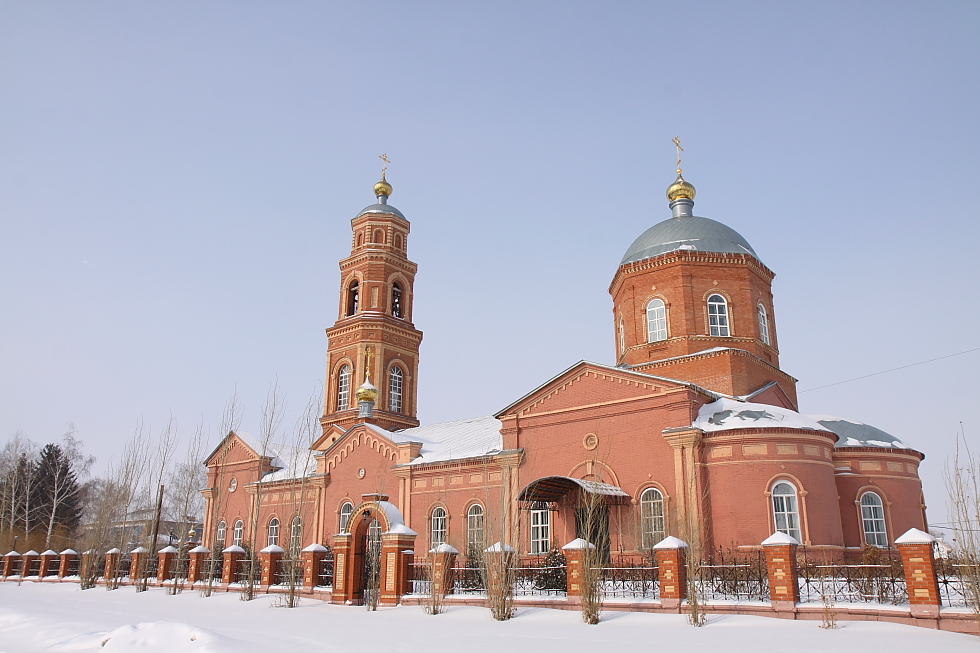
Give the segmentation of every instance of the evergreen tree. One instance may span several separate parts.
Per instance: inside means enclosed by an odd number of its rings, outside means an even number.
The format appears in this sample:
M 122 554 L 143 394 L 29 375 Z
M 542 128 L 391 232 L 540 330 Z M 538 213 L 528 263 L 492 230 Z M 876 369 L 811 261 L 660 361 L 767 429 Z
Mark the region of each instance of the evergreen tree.
M 52 443 L 45 446 L 39 454 L 37 464 L 38 483 L 37 481 L 39 526 L 46 529 L 45 548 L 50 547 L 52 536 L 58 528 L 65 533 L 71 532 L 78 526 L 81 515 L 80 487 L 71 457 L 57 444 Z

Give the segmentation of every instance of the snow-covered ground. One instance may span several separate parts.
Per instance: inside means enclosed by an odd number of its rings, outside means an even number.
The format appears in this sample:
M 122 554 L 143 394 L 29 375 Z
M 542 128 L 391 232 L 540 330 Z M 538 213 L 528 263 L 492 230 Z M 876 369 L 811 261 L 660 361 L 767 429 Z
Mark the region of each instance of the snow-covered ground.
M 852 653 L 940 650 L 944 653 L 977 652 L 978 637 L 893 624 L 843 621 L 839 630 L 822 630 L 817 622 L 798 622 L 746 616 L 711 616 L 703 629 L 688 626 L 683 616 L 607 612 L 598 626 L 584 625 L 577 612 L 541 609 L 519 609 L 517 617 L 509 622 L 494 622 L 484 608 L 450 607 L 444 615 L 428 616 L 418 607 L 387 608 L 371 614 L 362 608 L 330 605 L 307 599 L 296 610 L 270 607 L 275 598 L 264 595 L 251 602 L 241 602 L 236 594 L 218 594 L 205 599 L 192 590 L 173 597 L 156 588 L 140 594 L 129 586 L 111 592 L 101 588 L 81 591 L 76 583 L 47 584 L 0 582 L 0 652 L 9 653 L 44 651 L 130 651 L 138 653 L 286 651 L 290 653 L 376 651 L 442 653 L 523 653 L 631 652 L 672 651 L 780 652 L 784 651 Z

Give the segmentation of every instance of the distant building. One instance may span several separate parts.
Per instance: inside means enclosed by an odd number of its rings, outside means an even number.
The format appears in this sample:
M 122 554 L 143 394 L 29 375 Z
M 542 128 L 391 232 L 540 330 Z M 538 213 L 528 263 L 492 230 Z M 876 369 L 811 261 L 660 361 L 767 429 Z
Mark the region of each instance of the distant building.
M 406 258 L 410 226 L 402 212 L 387 203 L 392 187 L 383 179 L 374 187 L 378 201 L 352 218 L 352 253 L 342 261 L 338 319 L 329 329 L 322 434 L 309 452 L 269 452 L 245 433 L 230 433 L 209 458 L 205 543 L 215 548 L 246 542 L 258 501 L 257 542 L 297 550 L 314 542 L 333 546 L 337 559 L 334 599 L 357 601 L 364 587 L 362 569 L 372 541 L 391 538 L 390 556 L 400 555 L 413 534 L 417 555 L 445 542 L 467 555 L 500 541 L 526 556 L 537 556 L 582 536 L 611 554 L 643 554 L 668 534 L 701 544 L 706 552 L 754 547 L 776 530 L 789 534 L 810 549 L 837 554 L 869 544 L 885 548 L 909 528 L 927 529 L 918 465 L 925 456 L 872 426 L 828 416 L 804 416 L 797 412 L 796 380 L 780 368 L 771 272 L 742 235 L 720 222 L 692 215 L 695 191 L 679 172 L 667 192 L 671 216 L 648 229 L 629 246 L 611 281 L 615 364 L 578 362 L 491 416 L 422 426 L 416 418 L 418 357 L 422 334 L 413 324 L 415 263 Z M 597 517 L 583 515 L 583 492 L 602 495 Z M 478 358 L 472 350 L 460 359 L 461 368 L 473 368 Z

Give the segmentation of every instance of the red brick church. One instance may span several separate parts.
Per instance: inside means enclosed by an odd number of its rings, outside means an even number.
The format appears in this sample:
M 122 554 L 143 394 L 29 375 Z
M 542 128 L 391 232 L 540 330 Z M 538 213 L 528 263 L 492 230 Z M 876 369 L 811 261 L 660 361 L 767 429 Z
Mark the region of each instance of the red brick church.
M 667 193 L 671 215 L 635 238 L 615 270 L 610 287 L 616 348 L 613 365 L 579 361 L 491 416 L 424 426 L 416 419 L 419 348 L 423 334 L 413 324 L 415 263 L 408 259 L 410 222 L 387 201 L 393 189 L 384 178 L 373 187 L 377 200 L 352 218 L 351 255 L 342 261 L 337 321 L 329 329 L 322 434 L 309 451 L 274 451 L 244 433 L 230 433 L 206 461 L 209 470 L 204 544 L 215 551 L 249 542 L 253 533 L 258 547 L 280 546 L 295 554 L 302 547 L 329 545 L 335 554 L 334 600 L 356 600 L 364 587 L 363 560 L 370 545 L 380 546 L 382 596 L 402 585 L 403 557 L 447 544 L 464 553 L 512 546 L 521 556 L 539 556 L 580 536 L 598 543 L 611 554 L 642 554 L 669 535 L 700 542 L 707 551 L 755 547 L 777 530 L 808 547 L 837 554 L 869 544 L 885 548 L 909 528 L 927 529 L 918 466 L 924 455 L 874 427 L 830 416 L 804 416 L 797 412 L 796 379 L 780 369 L 771 272 L 742 235 L 718 221 L 693 215 L 695 188 L 678 172 Z M 581 520 L 582 496 L 601 496 L 600 526 Z

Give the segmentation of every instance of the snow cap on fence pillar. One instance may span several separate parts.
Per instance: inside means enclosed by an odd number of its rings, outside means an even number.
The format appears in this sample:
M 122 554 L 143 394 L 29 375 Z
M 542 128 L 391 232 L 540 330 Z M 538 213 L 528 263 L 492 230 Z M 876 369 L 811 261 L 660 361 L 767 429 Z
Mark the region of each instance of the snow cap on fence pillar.
M 764 540 L 761 544 L 762 546 L 785 545 L 799 545 L 799 542 L 793 537 L 785 533 L 778 531 Z
M 29 557 L 27 556 L 35 557 L 39 555 L 35 550 L 31 549 L 24 553 L 24 557 Z
M 326 552 L 329 550 L 324 546 L 318 543 L 314 543 L 302 549 L 302 552 Z
M 6 553 L 4 557 L 16 557 L 21 555 L 21 554 L 14 550 L 9 551 L 11 552 Z
M 687 548 L 689 544 L 673 536 L 667 536 L 652 548 L 656 550 Z
M 562 547 L 562 550 L 572 550 L 591 549 L 595 549 L 595 545 L 582 538 L 577 538 Z
M 129 553 L 133 554 L 137 554 L 148 553 L 148 549 L 145 548 L 141 546 L 138 546 Z
M 501 542 L 497 542 L 489 547 L 484 551 L 487 553 L 495 553 L 504 552 L 511 553 L 515 552 L 515 549 L 509 545 L 505 544 Z
M 40 555 L 44 556 L 55 556 L 59 555 L 58 553 L 50 549 L 47 550 Z
M 936 542 L 936 538 L 927 533 L 915 528 L 911 528 L 898 538 L 895 540 L 895 544 L 931 544 Z
M 62 555 L 77 555 L 76 551 L 70 548 L 64 550 L 59 554 Z
M 430 550 L 430 553 L 459 554 L 458 550 L 447 543 L 443 543 L 435 547 Z
M 190 553 L 210 553 L 210 549 L 202 545 L 200 545 L 193 548 L 188 552 Z
M 106 551 L 106 555 L 113 554 L 120 554 L 121 550 L 118 548 L 113 547 L 115 548 L 109 549 L 111 550 Z
M 232 545 L 223 550 L 222 553 L 245 553 L 245 550 L 240 546 L 236 545 Z
M 260 553 L 284 553 L 284 549 L 276 545 L 270 545 L 260 550 Z

